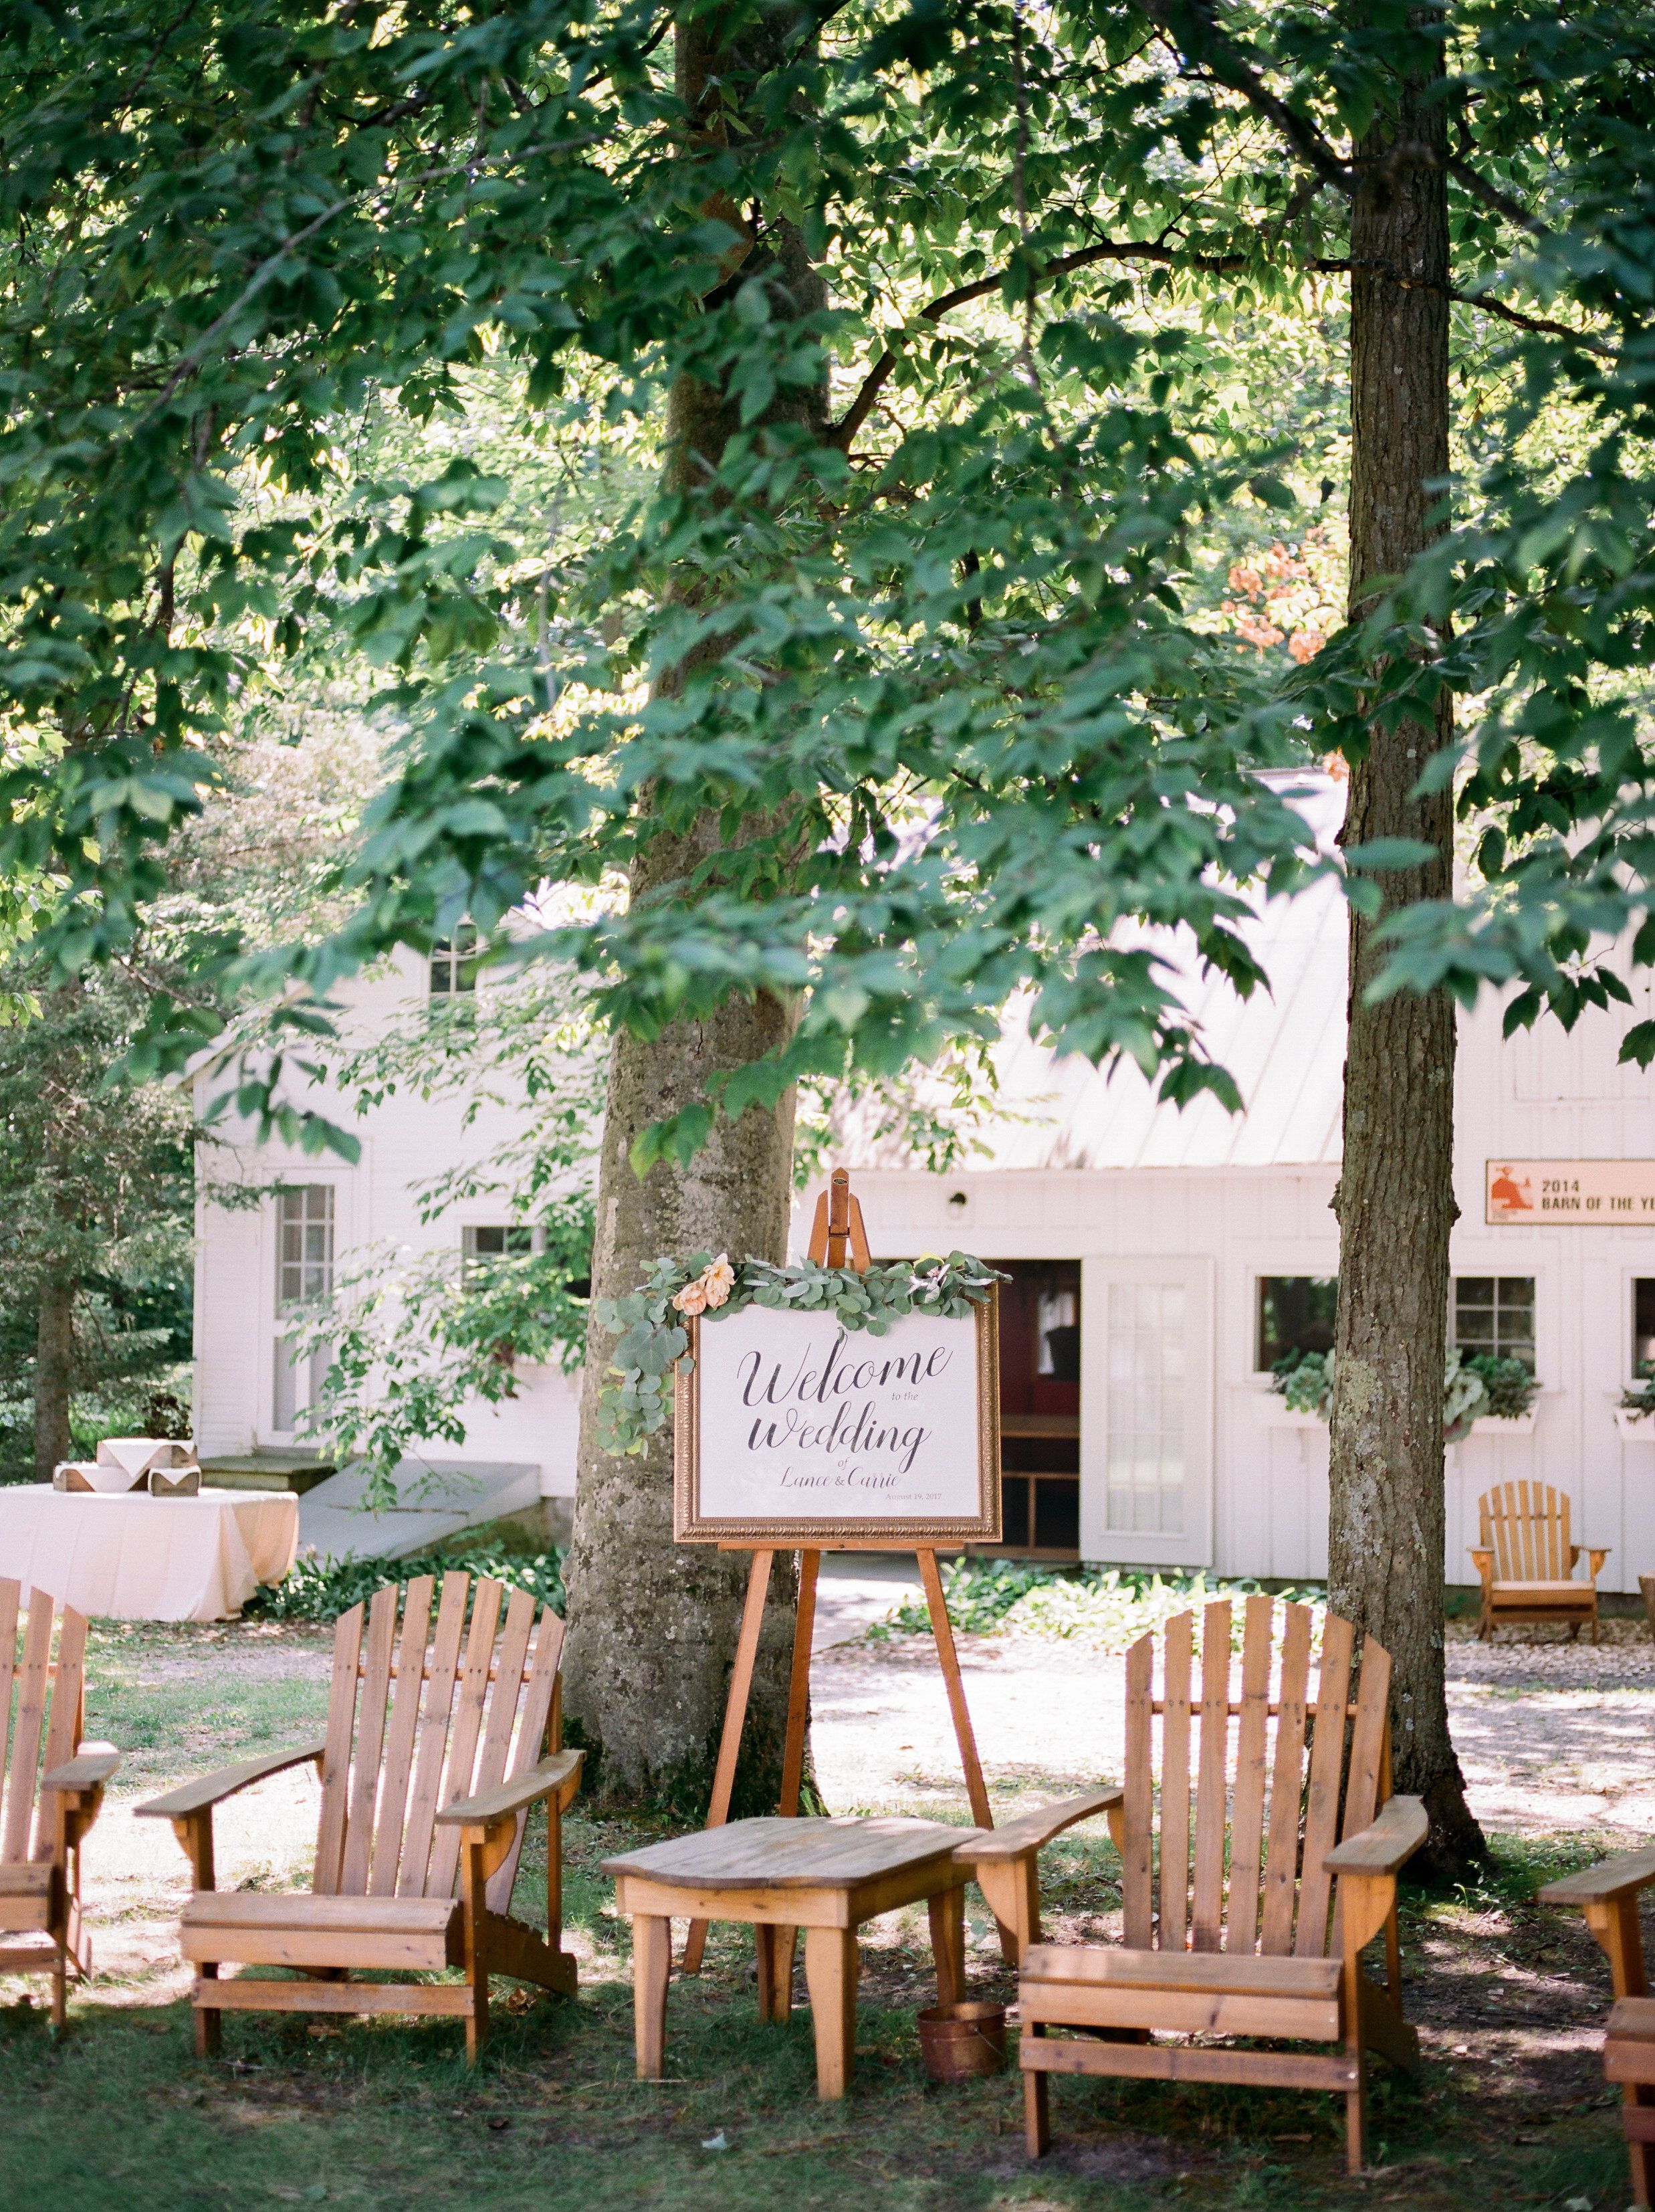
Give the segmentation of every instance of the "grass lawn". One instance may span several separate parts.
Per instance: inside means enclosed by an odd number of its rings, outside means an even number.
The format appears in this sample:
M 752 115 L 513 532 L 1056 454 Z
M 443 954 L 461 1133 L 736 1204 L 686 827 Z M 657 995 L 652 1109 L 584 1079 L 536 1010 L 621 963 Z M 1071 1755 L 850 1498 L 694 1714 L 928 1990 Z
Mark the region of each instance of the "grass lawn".
M 579 1999 L 563 2002 L 498 1983 L 494 2040 L 480 2070 L 464 2068 L 459 2023 L 227 2018 L 223 2063 L 193 2059 L 186 2008 L 117 1972 L 76 2002 L 64 2042 L 50 2039 L 41 1997 L 0 2003 L 0 2205 L 5 2212 L 53 2212 L 70 2200 L 132 2212 L 313 2203 L 415 2208 L 485 2204 L 494 2212 L 593 2212 L 644 2206 L 722 2212 L 852 2207 L 863 2212 L 1127 2212 L 1136 2207 L 1235 2207 L 1625 2205 L 1629 2193 L 1615 2111 L 1597 2058 L 1606 1977 L 1580 1923 L 1527 1902 L 1547 1874 L 1596 1853 L 1590 1841 L 1503 1839 L 1488 1880 L 1475 1892 L 1407 1899 L 1408 2009 L 1424 2029 L 1429 2063 L 1417 2085 L 1374 2068 L 1372 2176 L 1353 2184 L 1343 2176 L 1342 2108 L 1329 2097 L 1063 2081 L 1053 2084 L 1054 2152 L 1037 2166 L 1023 2159 L 1017 2073 L 956 2088 L 930 2086 L 919 2065 L 914 2013 L 931 1998 L 923 1908 L 866 1931 L 856 2084 L 843 2105 L 817 2105 L 809 2013 L 802 2000 L 787 2029 L 759 2025 L 743 1931 L 716 1929 L 703 1977 L 672 1985 L 666 2082 L 633 2080 L 628 1943 L 597 1862 L 651 1832 L 640 1825 L 570 1820 L 567 1918 L 583 1962 Z M 137 1797 L 225 1759 L 310 1732 L 325 1698 L 318 1674 L 272 1672 L 318 1657 L 326 1639 L 278 1637 L 255 1651 L 233 1636 L 100 1630 L 94 1655 L 92 1729 L 132 1747 L 122 1784 Z M 1118 1904 L 1111 1848 L 1083 1830 L 1048 1853 L 1048 1928 L 1061 1936 L 1107 1929 Z M 979 1903 L 972 1925 L 971 1978 L 984 1993 L 1013 1994 Z M 518 1909 L 543 1893 L 543 1850 L 531 1830 Z

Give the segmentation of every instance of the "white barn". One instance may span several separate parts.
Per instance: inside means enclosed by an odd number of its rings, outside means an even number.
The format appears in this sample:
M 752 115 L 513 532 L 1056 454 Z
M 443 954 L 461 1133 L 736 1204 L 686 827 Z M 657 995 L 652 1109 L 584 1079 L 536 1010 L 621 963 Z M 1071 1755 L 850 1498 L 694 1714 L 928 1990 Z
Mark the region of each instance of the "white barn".
M 853 1148 L 849 1156 L 875 1251 L 888 1257 L 963 1248 L 1009 1267 L 1003 1324 L 1004 1463 L 1009 1547 L 1057 1557 L 1296 1579 L 1325 1572 L 1328 1438 L 1319 1419 L 1290 1412 L 1269 1385 L 1268 1362 L 1299 1323 L 1325 1311 L 1338 1255 L 1331 1201 L 1338 1170 L 1345 972 L 1343 904 L 1331 884 L 1261 917 L 1256 935 L 1273 991 L 1240 1005 L 1221 981 L 1188 983 L 1215 1054 L 1234 1073 L 1248 1106 L 1238 1118 L 1204 1101 L 1184 1114 L 1159 1107 L 1133 1069 L 1111 1078 L 1010 1038 L 1001 1072 L 1003 1110 L 968 1169 L 938 1177 Z M 1639 1358 L 1655 1355 L 1655 1128 L 1649 1079 L 1616 1063 L 1624 1030 L 1652 1011 L 1643 985 L 1636 1008 L 1587 1016 L 1570 1036 L 1552 1023 L 1505 1043 L 1494 1000 L 1461 1018 L 1451 1337 L 1468 1351 L 1497 1349 L 1531 1358 L 1541 1388 L 1524 1420 L 1486 1421 L 1449 1452 L 1447 1577 L 1469 1583 L 1477 1495 L 1496 1480 L 1537 1476 L 1571 1494 L 1577 1540 L 1613 1547 L 1601 1587 L 1636 1590 L 1639 1568 L 1655 1568 L 1655 1421 L 1625 1422 L 1616 1407 Z M 464 1204 L 424 1228 L 409 1184 L 501 1139 L 510 1119 L 496 1111 L 463 1131 L 460 1104 L 394 1096 L 365 1118 L 360 1164 L 312 1161 L 241 1140 L 204 1152 L 197 1289 L 196 1423 L 204 1455 L 289 1450 L 309 1377 L 290 1372 L 277 1325 L 282 1297 L 316 1291 L 355 1247 L 475 1245 L 506 1228 L 486 1202 Z M 562 1528 L 573 1492 L 577 1387 L 561 1372 L 524 1369 L 514 1402 L 475 1412 L 463 1450 L 433 1447 L 433 1465 L 470 1469 L 498 1511 L 540 1495 Z M 351 995 L 353 1024 L 385 1021 L 429 985 L 425 963 L 409 957 Z M 223 1177 L 287 1188 L 244 1212 L 212 1204 L 207 1185 Z M 1319 827 L 1331 836 L 1343 804 L 1339 786 L 1317 779 Z M 796 1240 L 806 1234 L 814 1191 L 796 1212 Z M 1517 1203 L 1489 1207 L 1495 1175 Z M 349 1541 L 343 1519 L 323 1540 Z
M 360 1117 L 350 1102 L 322 1088 L 305 1098 L 359 1137 L 361 1157 L 352 1164 L 329 1152 L 312 1158 L 274 1141 L 260 1146 L 252 1127 L 227 1115 L 197 1151 L 193 1425 L 199 1454 L 226 1479 L 266 1480 L 316 1455 L 316 1446 L 294 1426 L 315 1386 L 308 1364 L 295 1365 L 282 1339 L 282 1310 L 289 1301 L 327 1296 L 356 1261 L 371 1255 L 501 1251 L 516 1229 L 498 1198 L 461 1199 L 430 1225 L 421 1218 L 420 1188 L 462 1161 L 485 1161 L 517 1133 L 512 1114 L 493 1103 L 482 1105 L 468 1125 L 464 1097 L 422 1098 L 402 1089 Z M 401 1471 L 410 1509 L 377 1526 L 356 1512 L 361 1484 L 343 1474 L 300 1498 L 301 1541 L 340 1553 L 407 1552 L 464 1525 L 548 1503 L 551 1534 L 566 1536 L 574 1486 L 579 1382 L 556 1368 L 518 1363 L 514 1398 L 465 1407 L 466 1444 L 433 1443 L 427 1460 Z M 358 1042 L 407 1024 L 429 998 L 463 988 L 458 961 L 405 953 L 338 992 L 343 1033 Z M 215 1056 L 194 1078 L 202 1113 L 225 1080 Z M 256 1203 L 225 1203 L 226 1185 L 259 1194 Z

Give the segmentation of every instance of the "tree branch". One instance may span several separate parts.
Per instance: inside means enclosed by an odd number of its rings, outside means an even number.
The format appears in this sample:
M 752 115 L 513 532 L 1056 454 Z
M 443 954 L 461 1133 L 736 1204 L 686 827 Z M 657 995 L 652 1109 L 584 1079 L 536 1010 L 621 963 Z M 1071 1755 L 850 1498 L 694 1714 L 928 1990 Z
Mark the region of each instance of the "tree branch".
M 1549 235 L 1547 228 L 1517 200 L 1489 182 L 1462 156 L 1450 155 L 1446 161 L 1446 169 L 1467 191 L 1489 208 L 1526 233 L 1537 238 Z
M 1246 266 L 1250 257 L 1240 254 L 1215 255 L 1185 252 L 1161 242 L 1106 240 L 1052 261 L 1035 274 L 1032 284 L 1041 287 L 1058 276 L 1106 261 L 1139 262 L 1224 274 Z M 1609 343 L 1556 320 L 1529 314 L 1490 296 L 1409 277 L 1387 266 L 1383 270 L 1399 289 L 1440 289 L 1450 301 L 1471 306 L 1525 331 L 1563 337 L 1589 351 L 1611 356 L 1615 349 Z M 847 453 L 896 364 L 897 352 L 888 347 L 864 380 L 844 416 L 828 431 L 828 442 Z M 936 321 L 954 308 L 999 290 L 1005 270 L 943 294 L 920 311 L 918 319 Z M 1297 264 L 1307 273 L 1349 276 L 1354 265 L 1349 259 L 1319 257 Z
M 1187 45 L 1194 58 L 1217 82 L 1242 94 L 1258 114 L 1269 120 L 1322 183 L 1352 197 L 1373 175 L 1384 182 L 1404 162 L 1443 167 L 1469 192 L 1522 231 L 1539 238 L 1549 234 L 1546 228 L 1521 202 L 1488 180 L 1462 153 L 1443 157 L 1422 144 L 1397 142 L 1372 164 L 1343 157 L 1312 123 L 1271 91 L 1261 73 L 1217 24 L 1210 0 L 1146 0 L 1146 12 L 1175 46 Z M 1197 32 L 1194 39 L 1179 40 L 1179 21 Z
M 1190 266 L 1222 272 L 1246 265 L 1241 255 L 1205 256 L 1185 254 L 1156 242 L 1106 240 L 1054 260 L 1035 273 L 1032 284 L 1041 287 L 1058 276 L 1106 260 L 1152 262 L 1167 265 Z M 872 409 L 878 393 L 894 370 L 898 357 L 894 350 L 888 348 L 867 375 L 842 420 L 829 428 L 828 441 L 846 451 Z M 936 321 L 955 307 L 1000 290 L 1005 273 L 1002 271 L 941 295 L 920 311 L 919 319 Z
M 1222 84 L 1242 94 L 1255 111 L 1268 118 L 1323 183 L 1351 197 L 1358 187 L 1358 173 L 1352 165 L 1342 157 L 1310 119 L 1300 115 L 1271 90 L 1240 48 L 1219 28 L 1209 0 L 1146 0 L 1146 13 L 1175 44 L 1188 46 Z M 1197 38 L 1179 40 L 1180 24 L 1196 28 Z
M 1593 337 L 1554 319 L 1534 316 L 1510 307 L 1487 294 L 1470 293 L 1456 287 L 1446 287 L 1446 295 L 1450 300 L 1470 305 L 1510 324 L 1530 331 L 1563 337 L 1584 349 L 1605 357 L 1613 357 L 1616 349 L 1610 342 Z M 1404 288 L 1411 280 L 1397 276 L 1394 281 Z
M 1353 163 L 1354 167 L 1388 186 L 1397 170 L 1409 165 L 1442 169 L 1489 209 L 1531 236 L 1547 237 L 1549 230 L 1522 203 L 1487 179 L 1464 155 L 1444 155 L 1422 142 L 1398 139 L 1372 163 Z

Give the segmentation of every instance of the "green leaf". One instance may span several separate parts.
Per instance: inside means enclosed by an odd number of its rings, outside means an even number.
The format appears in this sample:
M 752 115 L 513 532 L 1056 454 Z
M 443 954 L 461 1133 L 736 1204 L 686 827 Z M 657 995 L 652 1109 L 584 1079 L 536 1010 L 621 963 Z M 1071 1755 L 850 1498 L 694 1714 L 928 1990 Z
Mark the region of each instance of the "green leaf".
M 1427 865 L 1437 857 L 1437 848 L 1425 841 L 1404 836 L 1389 836 L 1374 839 L 1347 848 L 1344 856 L 1349 867 L 1373 874 L 1416 868 Z
M 1620 1063 L 1634 1064 L 1646 1072 L 1655 1060 L 1655 1021 L 1646 1021 L 1634 1025 L 1622 1039 L 1618 1055 Z

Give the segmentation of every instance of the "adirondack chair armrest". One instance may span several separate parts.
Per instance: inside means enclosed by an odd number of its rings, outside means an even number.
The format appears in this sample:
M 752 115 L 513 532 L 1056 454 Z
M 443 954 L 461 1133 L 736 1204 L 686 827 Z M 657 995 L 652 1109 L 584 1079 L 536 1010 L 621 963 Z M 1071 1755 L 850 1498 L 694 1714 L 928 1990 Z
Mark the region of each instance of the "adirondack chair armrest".
M 1486 1585 L 1492 1581 L 1494 1554 L 1492 1549 L 1471 1547 L 1470 1553 L 1482 1582 Z
M 521 1812 L 546 1796 L 557 1796 L 560 1811 L 578 1792 L 585 1752 L 578 1748 L 554 1753 L 522 1774 L 466 1799 L 457 1801 L 436 1814 L 437 1824 L 482 1827 Z
M 1361 1955 L 1369 1942 L 1395 1920 L 1397 1871 L 1427 1839 L 1429 1821 L 1422 1800 L 1414 1796 L 1392 1796 L 1368 1826 L 1325 1855 L 1322 1864 L 1336 1877 L 1346 1975 L 1360 1978 Z
M 73 1759 L 44 1774 L 41 1778 L 41 1788 L 70 1795 L 82 1794 L 100 1788 L 117 1771 L 122 1754 L 114 1746 L 100 1742 L 86 1742 Z
M 224 1800 L 258 1781 L 297 1765 L 319 1760 L 326 1747 L 323 1739 L 217 1770 L 132 1809 L 139 1816 L 169 1819 L 176 1822 L 211 1809 Z
M 1639 1850 L 1617 1855 L 1591 1868 L 1546 1885 L 1537 1893 L 1538 1901 L 1549 1905 L 1585 1907 L 1613 1904 L 1629 1898 L 1655 1881 L 1655 1846 L 1646 1846 Z
M 1118 1806 L 1124 1802 L 1124 1789 L 1118 1785 L 1084 1794 L 1026 1814 L 991 1831 L 985 1831 L 958 1845 L 953 1856 L 957 1862 L 979 1864 L 1015 1860 L 1036 1852 L 1061 1832 L 1082 1820 Z
M 1399 1796 L 1391 1797 L 1368 1826 L 1336 1848 L 1324 1858 L 1325 1869 L 1337 1875 L 1361 1877 L 1394 1876 L 1426 1840 L 1430 1823 L 1422 1800 L 1415 1796 Z
M 1610 1553 L 1611 1547 L 1588 1547 L 1589 1580 L 1595 1584 L 1597 1577 Z

